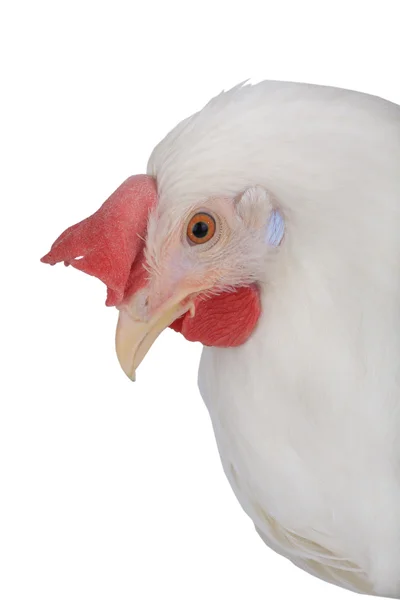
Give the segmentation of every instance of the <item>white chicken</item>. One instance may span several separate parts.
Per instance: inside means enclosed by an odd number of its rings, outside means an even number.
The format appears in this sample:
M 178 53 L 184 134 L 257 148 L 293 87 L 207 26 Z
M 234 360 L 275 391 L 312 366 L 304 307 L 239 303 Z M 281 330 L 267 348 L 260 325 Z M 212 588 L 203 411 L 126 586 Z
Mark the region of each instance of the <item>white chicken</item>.
M 360 592 L 400 599 L 400 108 L 382 99 L 344 90 L 296 83 L 266 82 L 255 85 L 241 85 L 214 98 L 204 109 L 179 124 L 152 152 L 146 175 L 129 178 L 93 216 L 63 233 L 43 260 L 52 264 L 61 260 L 101 279 L 109 286 L 107 304 L 118 306 L 117 351 L 122 367 L 130 378 L 155 339 L 167 325 L 204 344 L 198 383 L 211 417 L 224 470 L 237 497 L 265 543 L 303 569 L 327 581 Z

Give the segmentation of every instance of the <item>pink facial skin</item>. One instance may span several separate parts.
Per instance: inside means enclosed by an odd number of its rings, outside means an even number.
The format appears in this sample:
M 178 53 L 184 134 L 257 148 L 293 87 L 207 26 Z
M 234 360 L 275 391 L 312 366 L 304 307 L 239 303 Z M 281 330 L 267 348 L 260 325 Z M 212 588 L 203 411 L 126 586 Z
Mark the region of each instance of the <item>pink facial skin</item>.
M 61 261 L 103 281 L 107 287 L 106 306 L 117 306 L 128 301 L 133 295 L 147 284 L 148 273 L 144 267 L 144 253 L 148 216 L 157 203 L 157 191 L 154 179 L 146 175 L 137 175 L 127 179 L 92 216 L 69 228 L 54 242 L 49 253 L 42 258 L 42 262 L 53 265 Z M 181 333 L 190 341 L 198 341 L 208 346 L 232 347 L 240 345 L 246 341 L 256 326 L 261 310 L 259 294 L 256 286 L 238 288 L 233 292 L 219 294 L 203 300 L 195 298 L 196 314 L 192 319 L 188 313 L 170 325 L 172 329 Z

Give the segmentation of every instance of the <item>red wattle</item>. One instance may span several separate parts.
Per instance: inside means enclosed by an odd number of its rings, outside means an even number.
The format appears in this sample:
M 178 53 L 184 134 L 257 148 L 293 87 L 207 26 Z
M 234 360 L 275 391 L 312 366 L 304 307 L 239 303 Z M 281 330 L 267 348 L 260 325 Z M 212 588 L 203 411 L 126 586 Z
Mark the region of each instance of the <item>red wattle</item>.
M 196 312 L 193 318 L 187 313 L 172 324 L 171 328 L 180 333 L 190 341 L 198 341 L 207 346 L 226 347 L 239 346 L 247 340 L 255 328 L 261 312 L 261 306 L 259 292 L 256 286 L 237 288 L 236 292 L 225 292 L 207 299 L 196 302 Z

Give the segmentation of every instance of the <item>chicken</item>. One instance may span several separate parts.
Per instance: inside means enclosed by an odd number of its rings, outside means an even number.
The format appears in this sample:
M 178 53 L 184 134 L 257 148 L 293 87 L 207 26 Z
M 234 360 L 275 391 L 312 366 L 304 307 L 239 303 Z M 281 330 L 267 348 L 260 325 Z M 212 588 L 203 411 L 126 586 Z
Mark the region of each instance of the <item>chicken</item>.
M 119 308 L 116 347 L 121 367 L 131 379 L 155 339 L 167 326 L 204 345 L 199 372 L 199 387 L 210 414 L 224 471 L 240 503 L 266 544 L 311 574 L 354 591 L 400 599 L 400 108 L 382 99 L 350 91 L 311 85 L 267 81 L 256 85 L 242 84 L 212 99 L 202 110 L 179 124 L 153 149 L 146 174 L 128 178 L 94 215 L 65 231 L 42 260 L 50 265 L 62 261 L 99 278 L 108 286 L 107 305 Z

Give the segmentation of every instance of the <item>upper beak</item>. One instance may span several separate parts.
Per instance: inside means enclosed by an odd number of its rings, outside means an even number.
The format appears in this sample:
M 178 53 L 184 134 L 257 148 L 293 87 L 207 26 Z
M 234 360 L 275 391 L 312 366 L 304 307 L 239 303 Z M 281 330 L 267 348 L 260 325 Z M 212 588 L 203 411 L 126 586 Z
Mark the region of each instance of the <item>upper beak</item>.
M 189 311 L 194 316 L 195 307 L 192 299 L 187 300 L 188 296 L 188 292 L 184 293 L 186 294 L 173 297 L 156 310 L 154 314 L 146 321 L 136 318 L 129 306 L 122 306 L 119 310 L 119 316 L 116 333 L 116 350 L 119 362 L 126 375 L 133 381 L 135 381 L 135 373 L 137 368 L 160 333 L 185 313 Z M 134 305 L 134 301 L 130 306 Z

